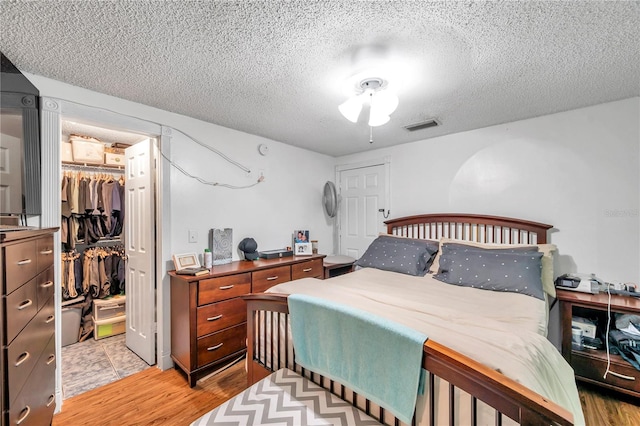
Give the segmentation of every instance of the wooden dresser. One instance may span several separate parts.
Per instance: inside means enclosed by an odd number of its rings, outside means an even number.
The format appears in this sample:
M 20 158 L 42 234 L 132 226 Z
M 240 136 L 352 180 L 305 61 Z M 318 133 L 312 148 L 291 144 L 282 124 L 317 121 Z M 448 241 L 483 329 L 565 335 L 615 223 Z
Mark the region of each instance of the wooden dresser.
M 0 232 L 0 275 L 2 279 L 2 303 L 0 303 L 0 313 L 3 325 L 0 329 L 0 340 L 2 347 L 0 354 L 2 382 L 0 389 L 0 403 L 2 407 L 2 425 L 47 425 L 51 423 L 55 406 L 55 341 L 53 239 L 54 228 Z
M 183 276 L 170 271 L 171 281 L 171 356 L 176 366 L 185 372 L 191 387 L 195 386 L 197 379 L 218 366 L 246 352 L 246 303 L 238 297 L 250 293 L 262 292 L 277 284 L 305 277 L 323 278 L 323 255 L 313 255 L 251 261 L 238 261 L 213 267 L 210 274 L 198 276 Z

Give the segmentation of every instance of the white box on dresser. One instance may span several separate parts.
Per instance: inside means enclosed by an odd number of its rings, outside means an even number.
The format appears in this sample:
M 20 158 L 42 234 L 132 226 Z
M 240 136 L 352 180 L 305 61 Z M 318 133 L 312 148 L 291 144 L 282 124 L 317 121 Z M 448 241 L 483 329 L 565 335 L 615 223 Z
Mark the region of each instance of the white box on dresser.
M 6 327 L 0 327 L 0 365 L 2 380 L 0 388 L 1 425 L 47 425 L 51 423 L 55 406 L 55 329 L 53 259 L 53 234 L 56 228 L 43 229 L 8 230 L 0 232 L 0 276 L 2 280 L 2 302 L 0 306 L 0 315 Z

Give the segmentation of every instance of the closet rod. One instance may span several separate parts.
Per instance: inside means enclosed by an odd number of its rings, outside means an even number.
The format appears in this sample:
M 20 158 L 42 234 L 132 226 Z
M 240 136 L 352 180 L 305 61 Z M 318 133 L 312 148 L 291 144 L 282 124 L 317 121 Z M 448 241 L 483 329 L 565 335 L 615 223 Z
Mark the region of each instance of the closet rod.
M 115 173 L 124 174 L 124 170 L 122 166 L 104 166 L 84 164 L 75 164 L 62 162 L 62 166 L 63 170 L 74 170 L 94 172 Z
M 124 246 L 124 241 L 120 238 L 116 237 L 114 238 L 104 238 L 100 239 L 95 242 L 91 243 L 85 243 L 84 241 L 80 242 L 76 242 L 76 247 L 80 246 L 82 248 L 87 248 L 107 246 L 116 246 L 120 245 Z

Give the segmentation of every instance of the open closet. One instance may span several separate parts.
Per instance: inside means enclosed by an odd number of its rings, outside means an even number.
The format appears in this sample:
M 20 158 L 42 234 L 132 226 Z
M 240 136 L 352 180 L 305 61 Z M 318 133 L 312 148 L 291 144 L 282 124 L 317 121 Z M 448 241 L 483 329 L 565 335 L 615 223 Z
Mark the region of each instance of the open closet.
M 127 255 L 125 249 L 125 226 L 135 226 L 135 220 L 128 223 L 125 187 L 126 180 L 124 163 L 125 149 L 143 140 L 148 140 L 148 136 L 119 131 L 63 119 L 62 126 L 60 199 L 61 203 L 61 249 L 60 282 L 61 292 L 62 392 L 65 399 L 95 388 L 143 370 L 150 366 L 127 347 L 125 337 L 127 318 L 126 312 L 127 294 Z

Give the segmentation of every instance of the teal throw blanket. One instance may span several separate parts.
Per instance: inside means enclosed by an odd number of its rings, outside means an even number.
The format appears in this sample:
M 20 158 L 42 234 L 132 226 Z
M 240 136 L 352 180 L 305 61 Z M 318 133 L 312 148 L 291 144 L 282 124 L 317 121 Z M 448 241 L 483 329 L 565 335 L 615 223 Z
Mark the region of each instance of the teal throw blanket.
M 408 327 L 355 308 L 306 295 L 292 294 L 288 299 L 296 361 L 302 366 L 339 382 L 393 413 L 401 421 L 410 424 L 414 413 L 417 396 L 425 374 L 422 369 L 423 346 L 427 336 Z

